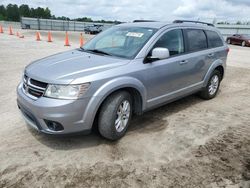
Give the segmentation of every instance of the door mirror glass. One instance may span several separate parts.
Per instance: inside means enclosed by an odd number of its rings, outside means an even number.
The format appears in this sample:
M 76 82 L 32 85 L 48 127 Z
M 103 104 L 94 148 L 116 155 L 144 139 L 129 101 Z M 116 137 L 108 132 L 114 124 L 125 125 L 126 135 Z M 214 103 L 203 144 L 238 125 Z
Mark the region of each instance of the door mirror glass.
M 170 57 L 170 54 L 168 49 L 167 48 L 157 47 L 158 48 L 154 48 L 152 51 L 152 56 L 149 58 L 154 59 L 165 59 Z

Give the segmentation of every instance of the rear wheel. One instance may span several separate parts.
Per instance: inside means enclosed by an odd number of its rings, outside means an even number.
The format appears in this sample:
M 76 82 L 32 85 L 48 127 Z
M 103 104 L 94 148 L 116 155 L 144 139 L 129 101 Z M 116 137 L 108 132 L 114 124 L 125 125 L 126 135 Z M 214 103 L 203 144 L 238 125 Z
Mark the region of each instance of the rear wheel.
M 241 44 L 242 47 L 245 47 L 246 46 L 246 42 L 244 40 Z
M 98 120 L 98 128 L 101 135 L 106 138 L 110 140 L 117 140 L 124 136 L 125 134 L 131 119 L 132 113 L 132 101 L 131 97 L 129 93 L 125 91 L 122 91 L 115 93 L 108 97 L 103 104 L 100 110 L 100 112 Z
M 221 79 L 221 75 L 220 71 L 216 70 L 214 70 L 210 77 L 210 78 L 207 85 L 200 93 L 201 98 L 208 100 L 214 98 L 216 95 L 219 89 Z
M 231 40 L 229 38 L 227 41 L 228 44 L 231 44 Z

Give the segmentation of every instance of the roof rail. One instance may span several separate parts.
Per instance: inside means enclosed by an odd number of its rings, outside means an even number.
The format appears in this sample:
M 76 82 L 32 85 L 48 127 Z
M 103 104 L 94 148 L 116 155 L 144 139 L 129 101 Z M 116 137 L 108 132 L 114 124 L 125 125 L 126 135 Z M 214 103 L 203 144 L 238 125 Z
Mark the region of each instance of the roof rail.
M 135 23 L 136 22 L 157 22 L 153 20 L 134 20 L 133 22 Z
M 172 22 L 175 23 L 184 23 L 185 22 L 190 23 L 194 23 L 203 24 L 214 27 L 214 25 L 210 23 L 197 21 L 185 20 L 176 20 Z

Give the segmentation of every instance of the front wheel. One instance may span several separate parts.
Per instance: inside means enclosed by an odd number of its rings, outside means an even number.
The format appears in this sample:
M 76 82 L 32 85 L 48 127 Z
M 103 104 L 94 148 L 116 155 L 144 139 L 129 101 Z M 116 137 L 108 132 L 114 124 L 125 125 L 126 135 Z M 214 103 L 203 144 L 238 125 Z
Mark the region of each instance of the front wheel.
M 129 93 L 125 91 L 121 91 L 116 93 L 115 93 L 108 97 L 104 102 L 100 110 L 98 121 L 98 128 L 101 135 L 106 138 L 110 140 L 117 140 L 124 136 L 125 134 L 131 119 L 132 113 L 132 102 L 131 97 Z
M 231 40 L 229 38 L 227 41 L 228 44 L 231 44 Z
M 245 47 L 246 46 L 246 42 L 244 40 L 241 44 L 242 47 Z
M 219 89 L 220 84 L 221 80 L 221 74 L 218 70 L 214 70 L 210 77 L 210 78 L 207 85 L 200 93 L 200 97 L 207 100 L 211 99 L 215 97 Z

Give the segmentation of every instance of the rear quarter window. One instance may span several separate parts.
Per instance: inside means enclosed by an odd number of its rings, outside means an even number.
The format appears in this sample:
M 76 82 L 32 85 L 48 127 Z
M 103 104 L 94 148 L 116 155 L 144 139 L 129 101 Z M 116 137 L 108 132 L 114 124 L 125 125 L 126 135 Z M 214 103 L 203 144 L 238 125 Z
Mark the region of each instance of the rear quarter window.
M 208 41 L 208 46 L 209 48 L 213 48 L 223 46 L 223 42 L 219 35 L 217 35 L 219 34 L 213 31 L 205 31 L 207 35 Z
M 186 37 L 187 47 L 188 52 L 200 51 L 201 50 L 207 49 L 208 45 L 207 44 L 207 39 L 205 34 L 203 30 L 199 29 L 186 29 L 185 32 Z

